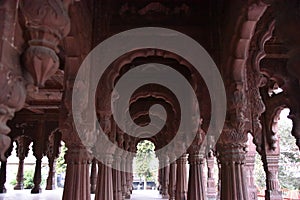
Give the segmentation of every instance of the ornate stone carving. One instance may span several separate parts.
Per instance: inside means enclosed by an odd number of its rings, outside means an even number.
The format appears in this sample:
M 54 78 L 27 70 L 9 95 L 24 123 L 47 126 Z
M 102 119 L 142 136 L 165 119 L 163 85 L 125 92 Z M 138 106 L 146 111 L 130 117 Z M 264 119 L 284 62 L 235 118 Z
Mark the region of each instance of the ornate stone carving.
M 46 80 L 47 80 L 56 72 L 59 67 L 59 59 L 56 53 L 60 52 L 57 46 L 61 39 L 69 33 L 70 29 L 70 20 L 65 7 L 62 1 L 58 0 L 38 0 L 28 1 L 24 0 L 20 2 L 20 8 L 24 18 L 24 24 L 29 33 L 30 38 L 28 43 L 29 47 L 25 52 L 24 57 L 24 63 L 27 70 L 33 78 L 36 85 L 40 87 L 44 86 Z

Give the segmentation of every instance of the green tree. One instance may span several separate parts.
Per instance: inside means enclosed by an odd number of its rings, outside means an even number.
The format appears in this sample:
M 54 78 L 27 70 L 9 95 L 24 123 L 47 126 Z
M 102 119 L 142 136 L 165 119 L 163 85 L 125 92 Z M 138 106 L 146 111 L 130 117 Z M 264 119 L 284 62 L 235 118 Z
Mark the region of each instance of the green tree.
M 65 147 L 65 142 L 64 144 L 63 142 L 60 150 L 61 151 L 58 158 L 57 157 L 56 164 L 56 171 L 58 174 L 63 173 L 65 173 L 66 169 L 66 165 L 67 167 L 64 157 L 66 153 L 67 149 L 66 145 Z
M 145 181 L 155 181 L 155 171 L 157 168 L 157 160 L 156 160 L 154 151 L 155 147 L 153 143 L 149 141 L 145 140 L 138 143 L 137 148 L 137 152 L 135 160 L 136 171 L 139 177 Z M 146 186 L 146 183 L 143 185 Z M 145 186 L 144 188 L 145 189 L 146 187 Z
M 280 155 L 279 168 L 279 172 L 278 176 L 281 187 L 284 188 L 291 190 L 300 189 L 300 173 L 299 169 L 300 165 L 299 166 L 300 158 L 300 153 L 298 148 L 295 143 L 295 138 L 291 135 L 292 123 L 290 120 L 280 120 L 278 126 L 278 131 L 280 138 Z

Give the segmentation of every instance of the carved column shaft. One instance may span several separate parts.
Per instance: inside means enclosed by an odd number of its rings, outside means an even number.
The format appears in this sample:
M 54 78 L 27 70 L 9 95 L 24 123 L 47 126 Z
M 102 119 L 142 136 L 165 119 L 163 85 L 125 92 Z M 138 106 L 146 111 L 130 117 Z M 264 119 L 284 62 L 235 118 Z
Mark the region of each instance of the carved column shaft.
M 163 156 L 159 156 L 160 167 L 162 167 L 161 170 L 161 194 L 163 198 L 169 198 L 168 188 L 169 182 L 169 177 L 170 167 L 168 163 L 169 163 L 169 157 L 166 155 L 161 155 Z
M 123 198 L 125 198 L 127 190 L 127 183 L 126 168 L 126 156 L 123 155 L 121 161 L 121 180 L 122 194 Z
M 114 199 L 113 194 L 113 183 L 112 170 L 111 166 L 112 166 L 113 159 L 112 155 L 106 155 L 105 162 L 106 163 L 103 163 L 99 162 L 98 164 L 99 170 L 97 182 L 97 186 L 95 196 L 95 200 L 110 200 Z
M 69 146 L 65 156 L 67 165 L 65 184 L 63 195 L 63 200 L 71 200 L 69 199 L 76 200 L 89 199 L 91 198 L 90 193 L 90 180 L 89 171 L 90 167 L 89 167 L 91 160 L 91 156 L 86 150 L 84 147 L 76 146 Z
M 176 178 L 177 164 L 178 163 L 174 162 L 170 164 L 169 181 L 168 191 L 169 195 L 169 199 L 171 200 L 175 200 L 176 186 Z
M 187 200 L 187 173 L 186 175 L 187 169 L 186 170 L 187 155 L 185 154 L 178 158 L 176 162 L 177 162 L 176 185 L 176 194 L 175 199 L 178 200 Z
M 278 181 L 279 155 L 263 155 L 263 159 L 264 167 L 266 174 L 266 187 L 265 198 L 268 200 L 281 200 L 283 199 L 281 190 L 280 189 L 279 181 Z
M 198 154 L 189 154 L 188 160 L 190 165 L 189 178 L 188 188 L 188 192 L 187 199 L 200 200 L 206 200 L 206 195 L 204 181 L 204 177 L 203 168 L 204 158 L 202 155 Z
M 246 181 L 246 174 L 244 169 L 246 149 L 246 144 L 223 144 L 218 146 L 218 158 L 221 165 L 221 190 L 220 199 L 241 200 L 248 200 L 248 193 Z
M 208 178 L 207 179 L 207 198 L 208 200 L 212 199 L 216 199 L 217 196 L 216 187 L 214 176 L 214 163 L 215 165 L 214 159 L 213 152 L 209 152 L 209 153 L 206 160 L 207 162 L 207 170 L 208 168 L 207 174 Z
M 114 154 L 114 167 L 115 167 L 112 172 L 113 178 L 113 186 L 114 196 L 114 200 L 122 200 L 122 191 L 121 174 L 121 170 L 120 172 L 121 166 L 121 155 Z

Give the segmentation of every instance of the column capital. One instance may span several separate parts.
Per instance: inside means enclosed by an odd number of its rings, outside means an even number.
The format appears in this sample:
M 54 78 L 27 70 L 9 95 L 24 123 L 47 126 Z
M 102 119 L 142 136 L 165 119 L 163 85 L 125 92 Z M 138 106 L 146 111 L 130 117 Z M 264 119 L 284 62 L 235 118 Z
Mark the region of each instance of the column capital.
M 68 149 L 65 157 L 66 159 L 67 164 L 90 164 L 93 157 L 92 156 L 85 148 L 80 146 L 76 147 L 72 146 L 74 147 L 68 147 Z

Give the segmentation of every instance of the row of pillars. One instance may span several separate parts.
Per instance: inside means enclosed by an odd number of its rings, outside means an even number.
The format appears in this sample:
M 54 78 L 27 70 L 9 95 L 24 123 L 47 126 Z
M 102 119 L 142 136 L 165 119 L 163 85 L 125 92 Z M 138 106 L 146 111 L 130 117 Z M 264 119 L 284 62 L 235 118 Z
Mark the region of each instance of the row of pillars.
M 28 156 L 30 144 L 33 142 L 33 154 L 36 159 L 34 175 L 33 180 L 34 186 L 31 191 L 31 193 L 41 193 L 42 191 L 40 186 L 42 178 L 41 174 L 42 166 L 42 159 L 44 155 L 43 149 L 41 145 L 37 145 L 38 142 L 34 141 L 34 142 L 28 137 L 24 135 L 17 137 L 16 141 L 17 147 L 17 155 L 19 159 L 18 168 L 16 179 L 16 185 L 14 186 L 14 190 L 24 190 L 24 162 L 26 157 Z M 59 145 L 61 140 L 60 135 L 54 134 L 52 138 L 54 142 L 50 146 L 49 144 L 47 152 L 48 164 L 49 168 L 48 175 L 46 183 L 46 190 L 55 190 L 55 167 L 56 159 L 58 156 L 59 149 Z M 2 161 L 0 171 L 0 193 L 6 193 L 6 189 L 5 185 L 6 181 L 6 177 L 7 161 Z M 5 155 L 7 159 L 10 156 L 13 149 L 12 143 Z

